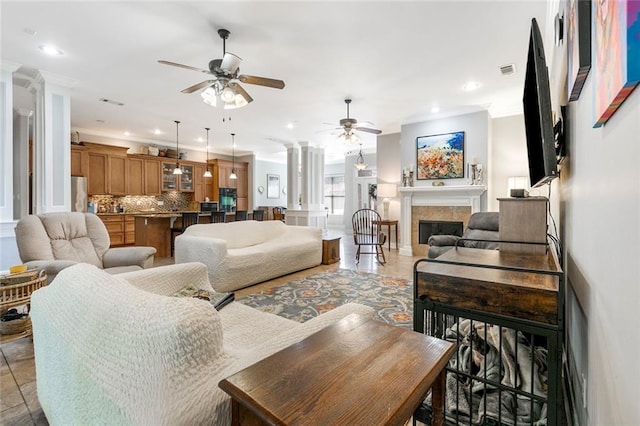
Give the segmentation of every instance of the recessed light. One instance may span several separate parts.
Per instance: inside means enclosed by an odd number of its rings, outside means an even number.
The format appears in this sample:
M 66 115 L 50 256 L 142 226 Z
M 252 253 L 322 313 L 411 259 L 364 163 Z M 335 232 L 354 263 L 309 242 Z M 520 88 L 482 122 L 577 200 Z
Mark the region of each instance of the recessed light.
M 430 111 L 432 112 L 430 113 L 436 113 L 440 111 L 440 108 L 436 106 L 435 106 L 433 107 L 432 107 Z
M 124 133 L 125 136 L 130 136 L 130 132 L 126 131 Z
M 463 85 L 462 89 L 466 91 L 472 91 L 477 89 L 480 87 L 480 83 L 476 81 L 470 81 Z
M 198 140 L 196 141 L 200 143 L 204 142 L 204 139 L 201 137 L 199 137 L 195 140 Z
M 158 135 L 162 134 L 162 131 L 158 129 L 155 129 L 153 132 L 153 134 Z
M 293 123 L 288 123 L 287 126 L 288 129 L 293 129 L 294 126 Z
M 63 51 L 54 46 L 50 45 L 40 45 L 39 48 L 42 51 L 46 54 L 52 56 L 60 56 L 64 54 Z

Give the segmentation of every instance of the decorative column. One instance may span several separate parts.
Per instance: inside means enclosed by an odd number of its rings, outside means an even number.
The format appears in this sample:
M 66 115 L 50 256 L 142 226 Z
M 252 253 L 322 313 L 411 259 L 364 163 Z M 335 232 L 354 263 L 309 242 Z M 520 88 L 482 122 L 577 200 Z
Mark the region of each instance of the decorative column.
M 300 206 L 298 201 L 299 193 L 300 193 L 299 178 L 300 148 L 296 145 L 292 144 L 286 144 L 287 152 L 287 207 L 288 211 L 299 210 Z
M 52 75 L 41 70 L 29 88 L 35 98 L 34 131 L 33 151 L 34 161 L 33 189 L 34 213 L 63 212 L 71 210 L 70 150 L 70 102 L 69 89 L 76 83 L 70 79 Z
M 29 213 L 29 145 L 30 116 L 34 113 L 30 110 L 22 109 L 14 110 L 13 133 L 13 203 L 14 219 L 18 220 Z
M 323 202 L 324 174 L 324 148 L 313 148 L 308 142 L 299 142 L 300 150 L 300 185 L 299 192 L 296 192 L 295 197 L 296 203 L 300 193 L 301 203 L 299 210 L 287 210 L 286 216 L 286 222 L 291 225 L 312 226 L 326 228 L 326 213 L 322 206 Z M 292 174 L 292 164 L 288 160 L 288 171 Z M 297 176 L 298 171 L 297 166 L 293 176 Z
M 3 172 L 0 172 L 0 254 L 0 270 L 6 270 L 12 265 L 21 263 L 18 253 L 15 238 L 15 226 L 13 200 L 14 189 L 13 140 L 13 74 L 20 68 L 19 64 L 3 60 L 0 64 L 0 168 Z
M 13 141 L 13 74 L 21 65 L 16 63 L 8 62 L 3 60 L 1 64 L 0 75 L 0 130 L 1 134 L 0 141 L 0 161 L 3 171 L 0 175 L 0 223 L 13 222 L 14 218 L 13 205 Z

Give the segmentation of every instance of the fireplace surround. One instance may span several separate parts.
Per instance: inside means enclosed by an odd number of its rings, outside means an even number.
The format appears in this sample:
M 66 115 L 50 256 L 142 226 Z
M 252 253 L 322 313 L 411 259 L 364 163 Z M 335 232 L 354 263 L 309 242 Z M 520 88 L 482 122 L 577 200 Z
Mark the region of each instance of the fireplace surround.
M 466 224 L 470 215 L 481 210 L 481 198 L 488 188 L 484 185 L 446 185 L 444 186 L 425 186 L 403 187 L 398 188 L 401 198 L 401 221 L 403 225 L 401 229 L 401 240 L 402 244 L 399 253 L 408 256 L 421 255 L 421 250 L 426 253 L 426 249 L 418 249 L 418 228 L 419 220 L 450 220 L 461 221 Z

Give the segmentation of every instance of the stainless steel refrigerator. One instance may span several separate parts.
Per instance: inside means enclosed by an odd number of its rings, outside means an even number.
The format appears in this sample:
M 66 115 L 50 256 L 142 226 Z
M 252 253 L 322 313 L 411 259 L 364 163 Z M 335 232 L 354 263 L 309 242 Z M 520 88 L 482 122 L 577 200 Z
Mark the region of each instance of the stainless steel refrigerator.
M 81 177 L 71 176 L 71 211 L 83 212 L 87 212 L 88 202 L 87 179 L 86 177 Z

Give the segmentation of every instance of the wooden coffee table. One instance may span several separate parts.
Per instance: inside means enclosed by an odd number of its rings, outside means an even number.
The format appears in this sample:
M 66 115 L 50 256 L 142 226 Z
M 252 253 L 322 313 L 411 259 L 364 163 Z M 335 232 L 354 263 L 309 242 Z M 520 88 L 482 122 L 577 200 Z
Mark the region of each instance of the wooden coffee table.
M 454 344 L 367 318 L 356 314 L 352 314 L 297 343 L 221 381 L 218 386 L 232 397 L 232 425 L 353 425 L 357 424 L 376 425 L 403 425 L 424 399 L 429 389 L 433 388 L 434 425 L 442 424 L 442 413 L 445 382 L 445 366 L 455 350 Z

